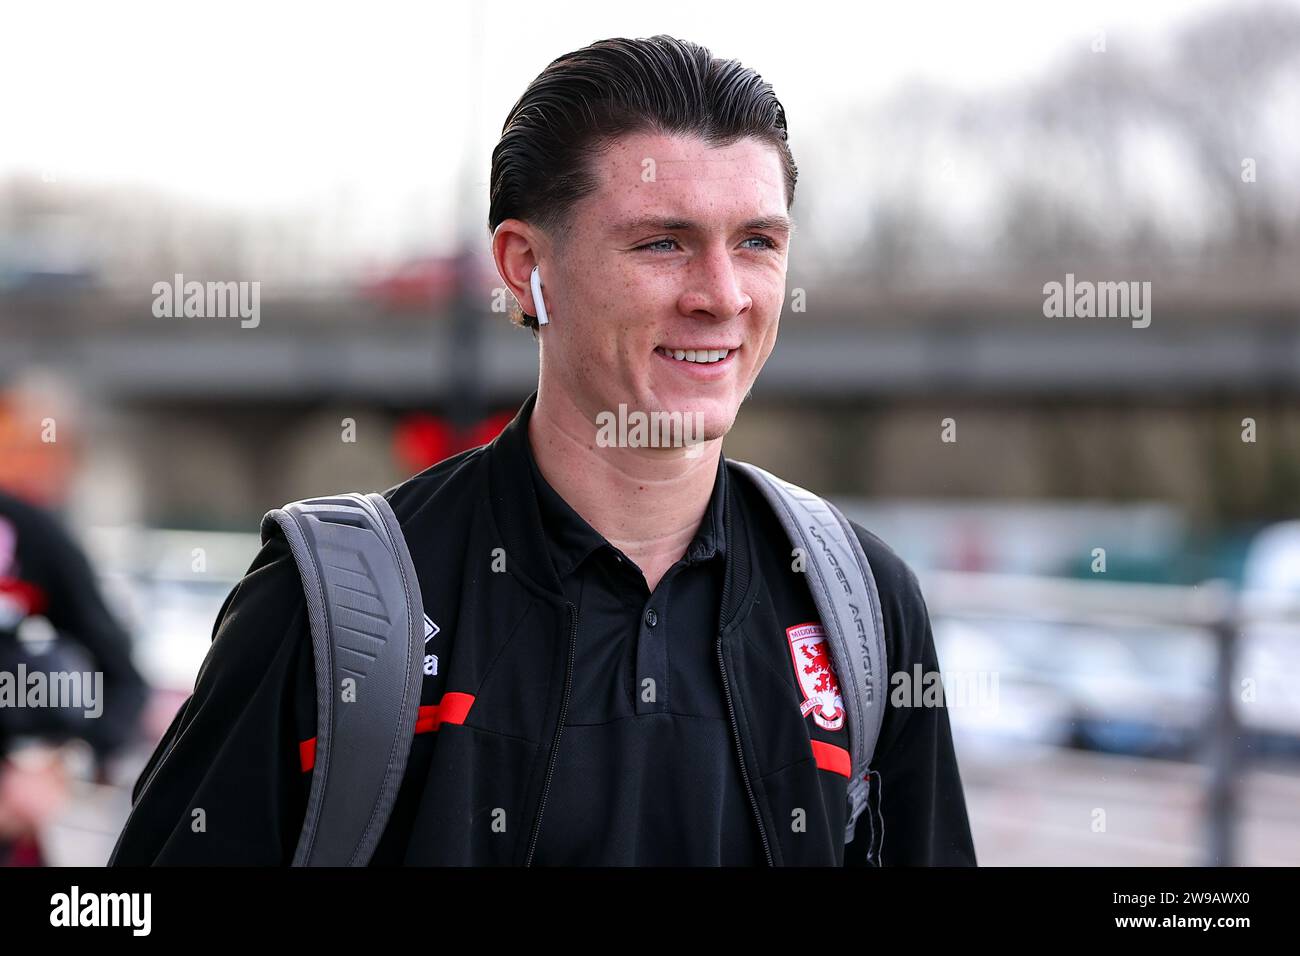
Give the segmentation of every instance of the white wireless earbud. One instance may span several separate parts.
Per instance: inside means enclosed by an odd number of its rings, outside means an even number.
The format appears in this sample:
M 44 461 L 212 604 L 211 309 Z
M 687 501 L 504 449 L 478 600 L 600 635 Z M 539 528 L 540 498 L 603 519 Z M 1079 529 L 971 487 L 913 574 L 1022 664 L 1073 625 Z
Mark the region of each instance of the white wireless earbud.
M 531 274 L 531 286 L 533 298 L 537 312 L 537 322 L 539 326 L 548 324 L 549 320 L 542 293 L 542 285 L 539 268 L 535 265 Z

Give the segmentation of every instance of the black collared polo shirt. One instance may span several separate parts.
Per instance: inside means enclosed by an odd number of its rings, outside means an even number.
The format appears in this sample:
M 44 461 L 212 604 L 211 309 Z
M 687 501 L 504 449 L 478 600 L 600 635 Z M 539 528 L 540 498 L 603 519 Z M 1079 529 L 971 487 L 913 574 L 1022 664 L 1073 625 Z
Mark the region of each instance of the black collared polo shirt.
M 764 862 L 752 811 L 740 771 L 717 658 L 719 614 L 726 558 L 725 512 L 727 469 L 721 455 L 713 492 L 699 528 L 683 556 L 665 574 L 652 593 L 640 568 L 585 521 L 546 481 L 524 441 L 549 552 L 566 597 L 577 609 L 577 637 L 572 691 L 534 858 L 535 865 L 756 865 Z

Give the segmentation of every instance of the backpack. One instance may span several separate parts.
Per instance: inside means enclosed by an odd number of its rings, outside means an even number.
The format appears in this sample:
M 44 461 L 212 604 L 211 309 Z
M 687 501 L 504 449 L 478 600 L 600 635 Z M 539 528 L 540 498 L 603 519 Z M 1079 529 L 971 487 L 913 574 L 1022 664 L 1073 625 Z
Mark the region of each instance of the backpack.
M 263 545 L 277 532 L 284 534 L 302 579 L 310 626 L 316 677 L 317 727 L 315 767 L 293 866 L 367 866 L 383 832 L 402 780 L 418 711 L 423 665 L 424 609 L 411 557 L 392 507 L 382 495 L 349 493 L 292 502 L 267 513 L 260 524 Z M 871 761 L 883 718 L 886 656 L 882 615 L 875 581 L 861 544 L 847 519 L 833 504 L 752 464 L 729 459 L 760 488 L 793 544 L 804 556 L 808 584 L 818 609 L 845 704 L 851 758 L 845 842 L 853 841 L 856 821 L 867 803 Z M 341 707 L 336 691 L 350 677 L 356 699 Z

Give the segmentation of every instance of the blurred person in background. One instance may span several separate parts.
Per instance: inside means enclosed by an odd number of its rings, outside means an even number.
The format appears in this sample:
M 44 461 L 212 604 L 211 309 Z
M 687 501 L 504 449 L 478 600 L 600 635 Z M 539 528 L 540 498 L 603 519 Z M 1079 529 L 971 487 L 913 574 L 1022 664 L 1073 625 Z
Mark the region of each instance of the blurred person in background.
M 7 695 L 0 692 L 0 865 L 42 865 L 39 833 L 65 807 L 69 793 L 69 763 L 77 740 L 90 746 L 97 781 L 108 780 L 108 759 L 132 738 L 148 696 L 147 686 L 131 660 L 129 638 L 104 602 L 92 565 L 54 512 L 64 503 L 77 456 L 70 407 L 59 389 L 27 383 L 0 392 L 0 679 L 7 683 Z M 83 691 L 81 705 L 55 706 L 52 674 L 103 674 L 93 707 Z M 39 673 L 49 681 L 50 692 L 43 706 L 17 706 L 16 695 L 25 694 L 32 675 Z

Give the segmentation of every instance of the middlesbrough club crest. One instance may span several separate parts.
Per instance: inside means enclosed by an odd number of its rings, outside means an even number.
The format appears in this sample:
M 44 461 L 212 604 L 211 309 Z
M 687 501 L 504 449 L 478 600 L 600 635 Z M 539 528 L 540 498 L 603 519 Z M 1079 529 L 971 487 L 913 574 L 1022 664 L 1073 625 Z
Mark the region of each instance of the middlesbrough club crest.
M 843 724 L 845 713 L 843 700 L 838 682 L 832 666 L 829 647 L 821 624 L 813 622 L 796 625 L 786 628 L 795 670 L 804 698 L 801 704 L 801 712 L 805 717 L 811 712 L 817 725 L 826 730 L 840 730 Z

